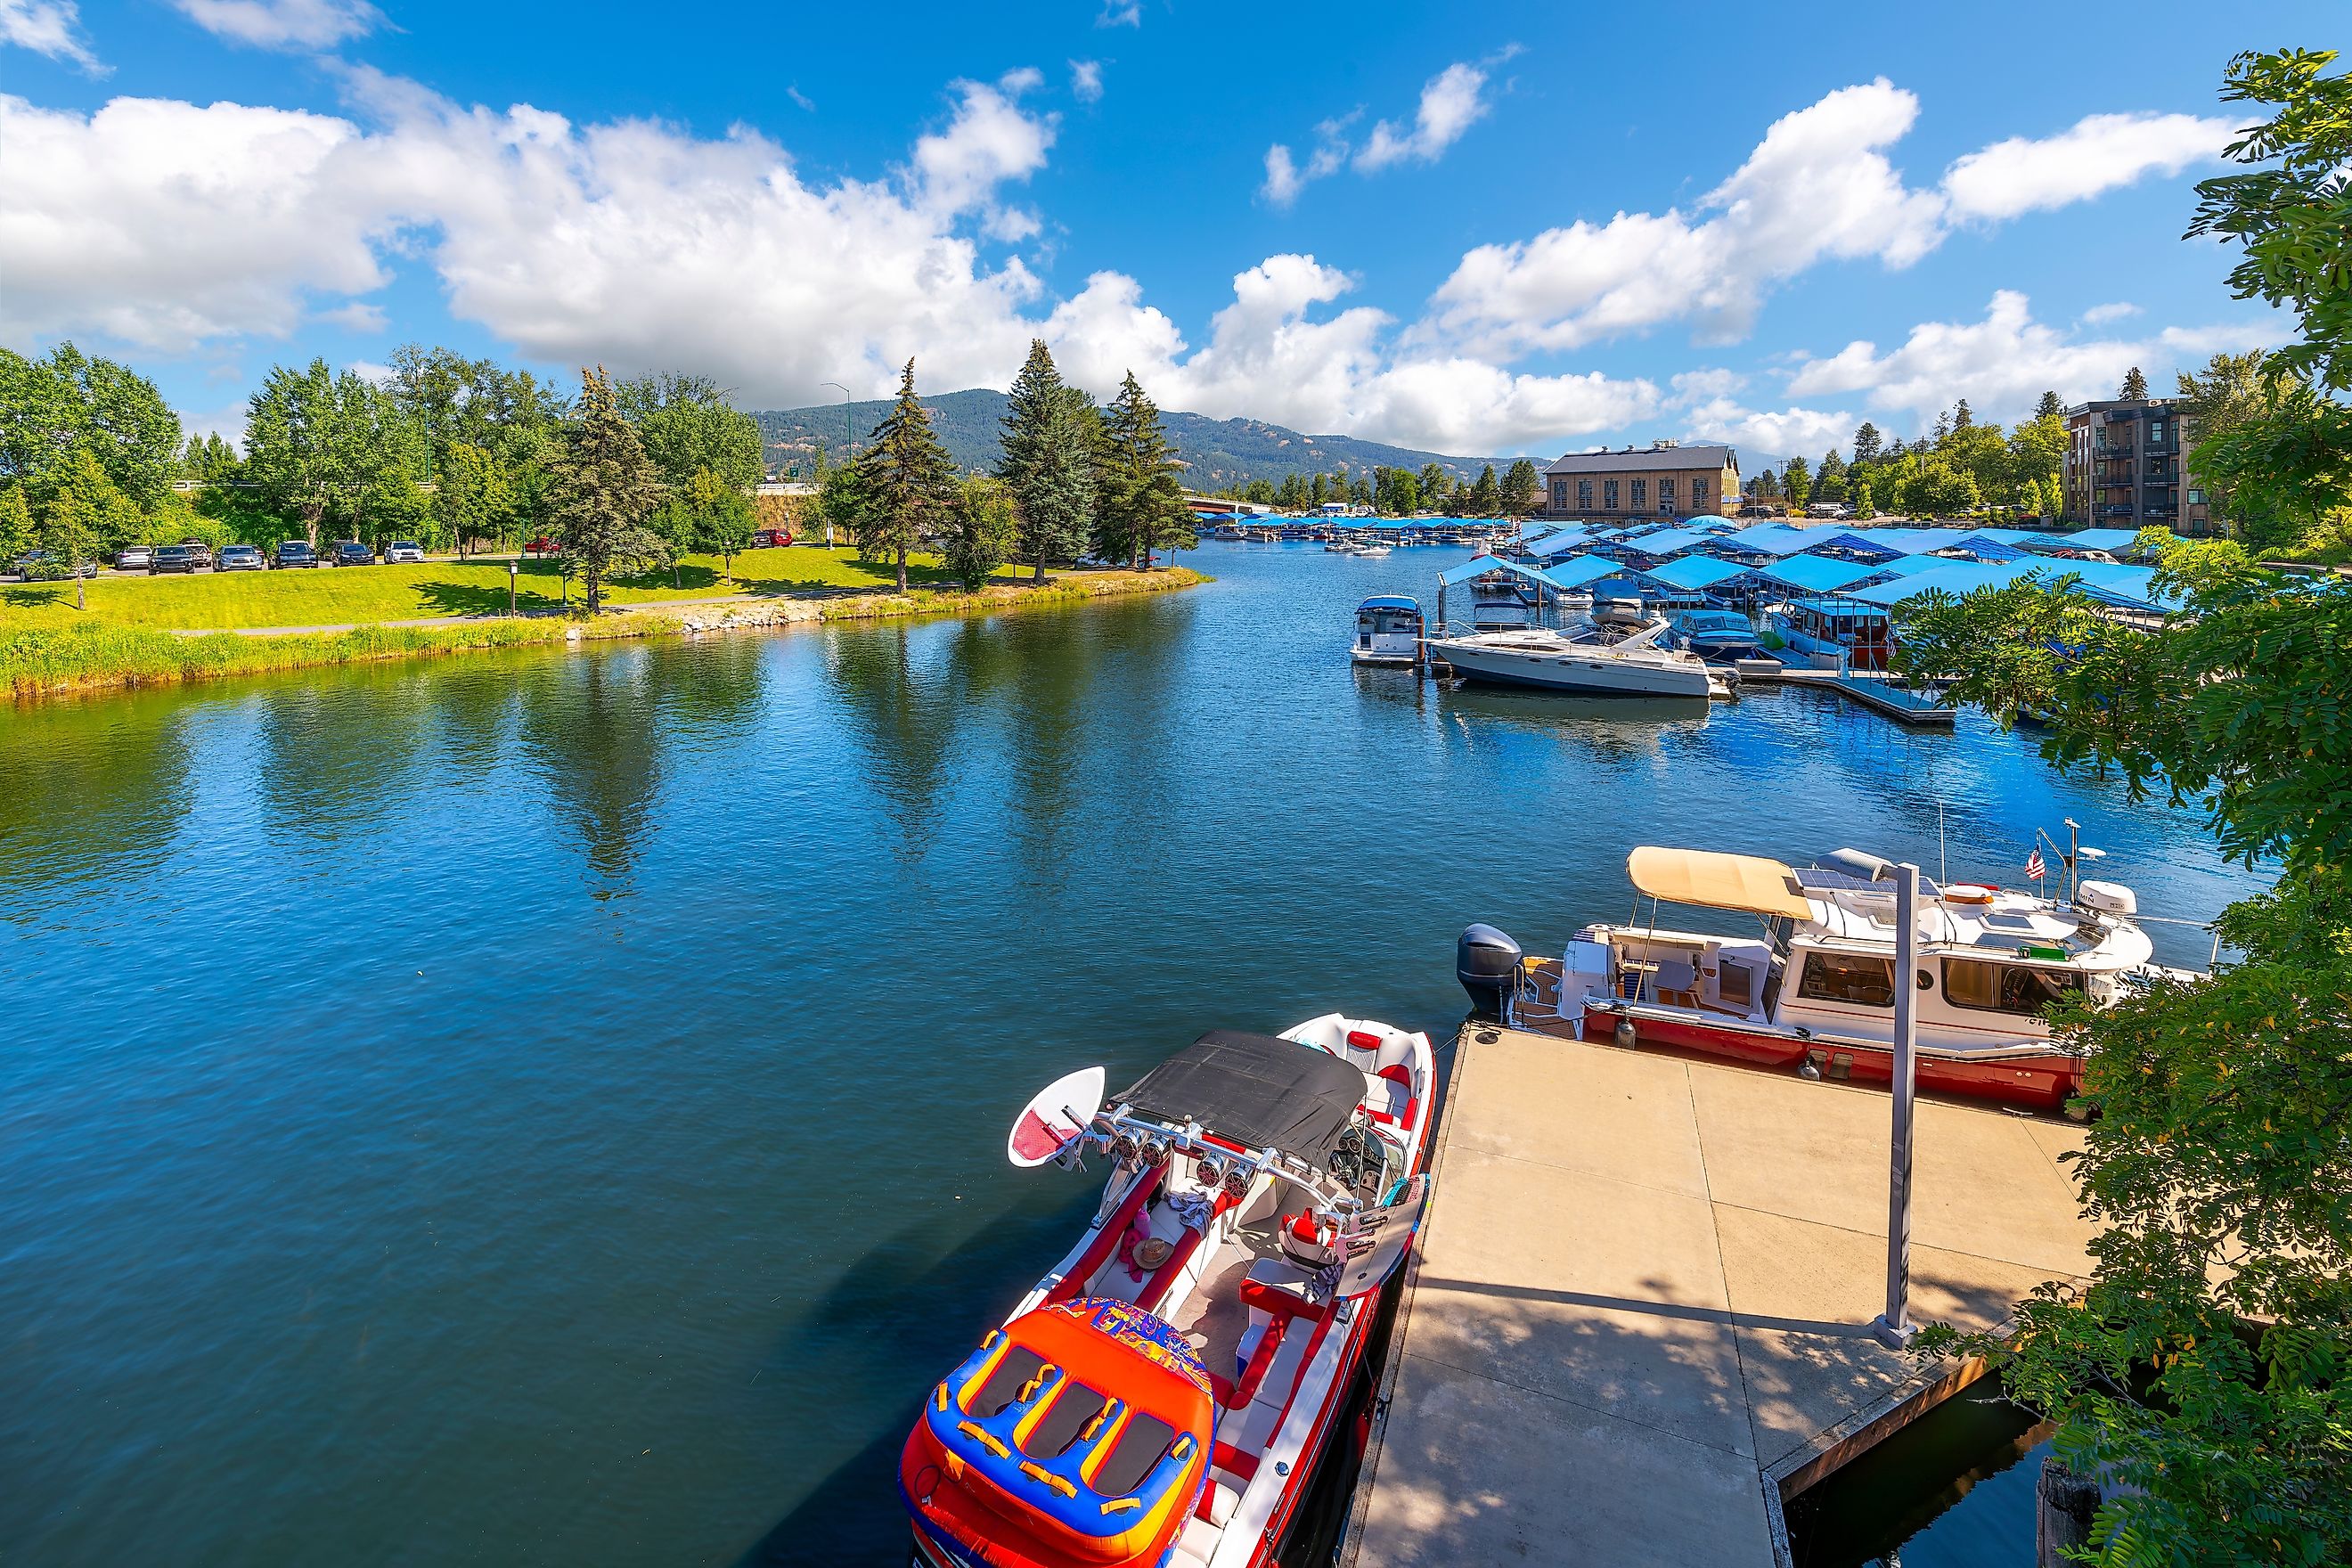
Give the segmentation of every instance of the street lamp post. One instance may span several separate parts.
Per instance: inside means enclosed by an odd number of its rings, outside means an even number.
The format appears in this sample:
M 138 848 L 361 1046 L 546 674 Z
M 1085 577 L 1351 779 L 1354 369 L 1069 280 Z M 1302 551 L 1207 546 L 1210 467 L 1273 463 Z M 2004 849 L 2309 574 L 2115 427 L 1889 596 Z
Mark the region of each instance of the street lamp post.
M 827 382 L 821 384 L 843 391 L 845 403 L 845 442 L 850 459 L 854 461 L 855 454 L 854 428 L 850 390 L 837 383 Z M 832 519 L 828 515 L 825 521 L 828 552 L 834 548 Z
M 1918 982 L 1917 902 L 1919 870 L 1913 863 L 1881 868 L 1877 879 L 1894 881 L 1895 896 L 1896 952 L 1894 979 L 1895 1003 L 1886 1289 L 1885 1310 L 1871 1325 L 1871 1332 L 1882 1343 L 1897 1350 L 1906 1346 L 1917 1329 L 1907 1317 L 1908 1266 L 1916 1072 L 1916 996 Z
M 519 572 L 519 558 L 510 558 L 509 563 L 509 617 L 514 617 L 518 615 L 517 599 L 517 586 Z

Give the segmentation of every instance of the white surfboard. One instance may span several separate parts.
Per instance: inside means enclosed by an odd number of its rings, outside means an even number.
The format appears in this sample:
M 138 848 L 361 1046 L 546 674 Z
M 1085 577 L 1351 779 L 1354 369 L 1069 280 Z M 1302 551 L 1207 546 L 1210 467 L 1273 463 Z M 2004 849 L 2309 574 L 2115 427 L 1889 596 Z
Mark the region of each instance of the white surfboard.
M 1087 1127 L 1101 1106 L 1106 1086 L 1106 1069 L 1099 1065 L 1070 1073 L 1039 1092 L 1024 1108 L 1013 1124 L 1008 1138 L 1008 1161 L 1017 1168 L 1031 1168 L 1053 1159 Z

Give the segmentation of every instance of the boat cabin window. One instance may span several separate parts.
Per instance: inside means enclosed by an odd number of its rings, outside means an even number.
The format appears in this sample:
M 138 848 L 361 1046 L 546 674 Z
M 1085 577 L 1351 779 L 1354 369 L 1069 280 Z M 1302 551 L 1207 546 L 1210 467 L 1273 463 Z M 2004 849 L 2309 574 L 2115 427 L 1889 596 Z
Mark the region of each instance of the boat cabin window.
M 2079 996 L 2085 987 L 2082 974 L 2072 971 L 1969 959 L 1947 959 L 1943 969 L 1946 996 L 1955 1006 L 2038 1016 L 2050 1003 Z
M 1817 952 L 1807 953 L 1798 990 L 1801 998 L 1878 1007 L 1892 1006 L 1894 964 L 1890 959 L 1859 954 Z

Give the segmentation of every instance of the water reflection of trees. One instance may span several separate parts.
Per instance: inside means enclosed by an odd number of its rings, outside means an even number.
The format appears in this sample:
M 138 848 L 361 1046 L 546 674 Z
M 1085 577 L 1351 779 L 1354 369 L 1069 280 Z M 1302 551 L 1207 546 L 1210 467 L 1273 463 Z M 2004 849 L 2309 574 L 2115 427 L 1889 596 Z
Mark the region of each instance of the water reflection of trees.
M 257 826 L 274 840 L 289 845 L 381 833 L 387 812 L 428 773 L 427 761 L 442 712 L 435 683 L 396 665 L 335 671 L 275 686 L 263 694 L 256 736 Z
M 870 784 L 899 831 L 899 855 L 916 859 L 932 826 L 935 805 L 959 726 L 965 681 L 945 668 L 945 657 L 929 664 L 917 657 L 921 644 L 938 644 L 941 627 L 897 625 L 830 633 L 825 651 L 828 692 L 846 718 L 867 761 Z
M 0 889 L 8 889 L 10 907 L 21 907 L 19 895 L 33 889 L 55 891 L 94 873 L 151 868 L 170 855 L 173 834 L 187 821 L 194 805 L 190 702 L 180 693 L 167 691 L 111 696 L 97 701 L 60 703 L 0 716 Z

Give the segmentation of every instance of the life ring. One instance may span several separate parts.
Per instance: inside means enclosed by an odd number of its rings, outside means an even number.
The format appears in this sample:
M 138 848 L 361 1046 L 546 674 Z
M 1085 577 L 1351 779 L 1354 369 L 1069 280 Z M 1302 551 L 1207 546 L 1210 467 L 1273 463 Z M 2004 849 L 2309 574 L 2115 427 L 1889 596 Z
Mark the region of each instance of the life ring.
M 1960 883 L 1948 886 L 1943 891 L 1943 900 L 1948 904 L 1986 906 L 1992 903 L 2001 890 L 1998 887 L 1979 883 Z

